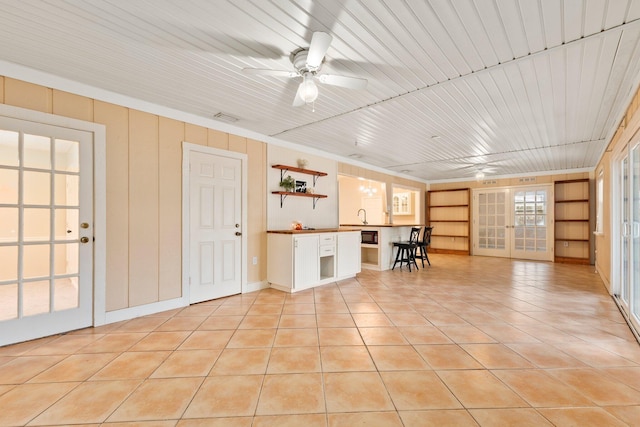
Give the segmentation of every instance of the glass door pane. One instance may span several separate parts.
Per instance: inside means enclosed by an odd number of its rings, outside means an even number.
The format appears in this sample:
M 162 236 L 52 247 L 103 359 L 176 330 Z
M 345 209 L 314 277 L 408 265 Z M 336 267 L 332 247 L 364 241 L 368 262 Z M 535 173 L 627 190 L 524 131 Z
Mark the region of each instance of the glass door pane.
M 630 206 L 629 195 L 630 191 L 629 172 L 629 160 L 626 156 L 621 162 L 622 182 L 621 188 L 622 192 L 622 221 L 621 256 L 622 260 L 621 265 L 621 281 L 620 298 L 624 306 L 628 311 L 629 303 L 630 275 L 629 268 L 630 232 L 631 228 L 630 219 Z
M 474 215 L 474 255 L 510 257 L 509 230 L 510 215 L 509 202 L 509 190 L 502 189 L 500 190 L 478 190 L 475 194 L 474 198 L 475 202 Z
M 631 214 L 633 224 L 632 229 L 632 260 L 633 268 L 631 274 L 631 286 L 629 290 L 630 307 L 632 320 L 635 320 L 636 325 L 640 324 L 640 146 L 636 145 L 632 150 L 632 163 L 633 185 L 631 191 L 633 199 Z
M 93 136 L 91 132 L 4 116 L 0 116 L 0 331 L 0 346 L 81 328 L 92 324 L 93 307 Z
M 17 319 L 71 309 L 78 308 L 79 249 L 80 173 L 79 141 L 60 139 L 34 133 L 0 130 L 0 177 L 3 183 L 0 187 L 0 301 L 0 320 Z
M 551 260 L 552 254 L 549 248 L 551 239 L 548 226 L 549 210 L 548 200 L 551 188 L 544 187 L 540 188 L 521 187 L 514 189 L 513 198 L 513 224 L 514 230 L 512 242 L 512 257 L 526 259 Z

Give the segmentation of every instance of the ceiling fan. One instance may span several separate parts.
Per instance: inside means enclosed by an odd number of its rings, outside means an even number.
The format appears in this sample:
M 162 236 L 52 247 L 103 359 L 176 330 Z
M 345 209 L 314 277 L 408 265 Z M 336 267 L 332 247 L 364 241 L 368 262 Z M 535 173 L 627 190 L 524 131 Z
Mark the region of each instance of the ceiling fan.
M 320 74 L 321 67 L 324 62 L 326 53 L 332 40 L 332 36 L 324 32 L 314 32 L 308 49 L 302 48 L 296 50 L 290 54 L 290 59 L 295 70 L 293 71 L 266 69 L 244 68 L 243 72 L 250 74 L 273 76 L 279 77 L 296 78 L 301 77 L 302 81 L 299 86 L 292 105 L 296 107 L 311 103 L 315 101 L 318 95 L 318 88 L 315 83 L 315 78 L 321 83 L 352 89 L 365 89 L 367 85 L 367 80 L 362 78 L 327 74 Z

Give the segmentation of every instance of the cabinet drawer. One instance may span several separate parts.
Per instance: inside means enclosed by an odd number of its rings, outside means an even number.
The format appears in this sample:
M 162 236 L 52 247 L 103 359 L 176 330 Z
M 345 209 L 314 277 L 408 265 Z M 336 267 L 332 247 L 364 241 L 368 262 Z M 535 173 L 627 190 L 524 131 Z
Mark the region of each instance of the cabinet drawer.
M 322 234 L 320 236 L 320 245 L 331 245 L 335 243 L 335 235 L 331 234 L 328 235 Z
M 335 254 L 335 246 L 331 245 L 327 245 L 323 246 L 320 246 L 320 250 L 319 255 L 321 257 Z

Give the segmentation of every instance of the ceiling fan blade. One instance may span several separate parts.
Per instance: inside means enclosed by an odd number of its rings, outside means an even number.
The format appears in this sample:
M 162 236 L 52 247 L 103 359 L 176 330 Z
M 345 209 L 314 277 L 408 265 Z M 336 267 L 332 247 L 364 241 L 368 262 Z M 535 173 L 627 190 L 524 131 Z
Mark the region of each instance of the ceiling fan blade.
M 351 89 L 364 90 L 367 86 L 367 79 L 352 77 L 326 74 L 322 74 L 317 76 L 320 82 L 326 84 L 338 86 Z
M 301 89 L 301 85 L 300 84 L 296 93 L 294 100 L 292 104 L 293 107 L 299 107 L 305 105 L 305 101 L 302 98 L 300 93 Z
M 267 69 L 247 68 L 243 68 L 242 71 L 247 74 L 258 75 L 285 77 L 291 78 L 300 76 L 297 72 L 292 71 L 280 70 Z
M 322 32 L 314 32 L 312 38 L 308 52 L 307 57 L 307 64 L 309 67 L 316 68 L 320 66 L 332 40 L 332 36 L 326 33 Z

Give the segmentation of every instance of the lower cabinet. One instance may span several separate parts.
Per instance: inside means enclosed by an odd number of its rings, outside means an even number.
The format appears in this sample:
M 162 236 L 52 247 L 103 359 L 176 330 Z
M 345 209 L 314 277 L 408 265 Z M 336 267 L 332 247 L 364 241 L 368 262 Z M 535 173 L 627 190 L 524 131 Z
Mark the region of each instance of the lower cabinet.
M 360 270 L 360 231 L 354 232 L 340 232 L 303 234 L 283 233 L 268 233 L 268 250 L 267 279 L 273 288 L 289 292 L 295 292 L 334 281 L 354 277 Z
M 312 236 L 296 236 L 293 240 L 294 246 L 293 257 L 294 261 L 293 266 L 293 286 L 296 290 L 300 290 L 308 288 L 316 284 L 319 279 L 319 237 L 316 235 Z
M 361 244 L 361 232 L 343 232 L 341 233 L 337 233 L 337 251 L 338 255 L 337 262 L 337 276 L 340 278 L 345 278 L 352 277 L 361 271 L 361 252 L 360 248 Z

